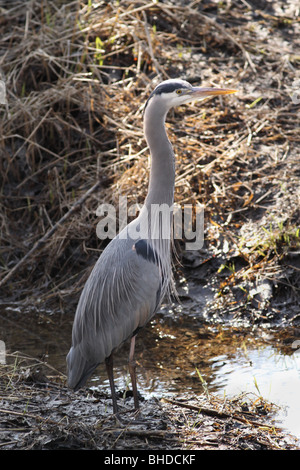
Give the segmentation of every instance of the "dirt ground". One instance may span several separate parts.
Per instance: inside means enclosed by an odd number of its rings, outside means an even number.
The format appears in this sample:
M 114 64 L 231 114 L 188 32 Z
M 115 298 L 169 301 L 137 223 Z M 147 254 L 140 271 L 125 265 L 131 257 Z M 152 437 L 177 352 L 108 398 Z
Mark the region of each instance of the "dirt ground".
M 167 450 L 287 450 L 299 449 L 298 441 L 274 424 L 273 417 L 275 410 L 274 406 L 260 398 L 245 394 L 230 400 L 204 395 L 191 396 L 185 395 L 170 398 L 145 400 L 141 402 L 141 412 L 137 417 L 133 410 L 133 398 L 119 396 L 120 421 L 113 415 L 110 397 L 97 391 L 83 390 L 75 394 L 64 386 L 64 378 L 54 374 L 47 365 L 28 358 L 15 355 L 15 364 L 2 369 L 0 380 L 1 390 L 1 417 L 0 448 L 14 450 Z
M 177 279 L 181 298 L 185 298 L 183 278 L 197 292 L 212 291 L 209 301 L 201 303 L 203 319 L 210 322 L 242 322 L 300 328 L 300 227 L 299 115 L 300 95 L 299 3 L 295 1 L 172 1 L 68 2 L 0 1 L 0 79 L 5 88 L 0 88 L 1 247 L 0 288 L 2 304 L 38 305 L 70 314 L 74 309 L 86 277 L 105 244 L 96 237 L 96 210 L 100 202 L 117 203 L 120 194 L 127 196 L 129 202 L 143 202 L 147 190 L 149 163 L 142 128 L 142 106 L 156 84 L 163 79 L 181 77 L 195 84 L 230 86 L 240 90 L 235 96 L 177 109 L 168 116 L 167 129 L 176 154 L 176 203 L 203 203 L 205 210 L 205 245 L 199 252 L 185 252 L 183 243 L 178 243 Z M 1 418 L 0 449 L 287 449 L 300 446 L 272 423 L 273 406 L 254 397 L 243 396 L 231 401 L 205 396 L 180 396 L 170 401 L 149 400 L 142 404 L 142 423 L 134 422 L 129 400 L 123 404 L 125 421 L 121 427 L 107 411 L 111 407 L 109 398 L 92 391 L 82 391 L 75 396 L 63 386 L 65 378 L 21 354 L 7 366 L 0 366 Z M 199 295 L 189 294 L 192 301 L 199 304 Z

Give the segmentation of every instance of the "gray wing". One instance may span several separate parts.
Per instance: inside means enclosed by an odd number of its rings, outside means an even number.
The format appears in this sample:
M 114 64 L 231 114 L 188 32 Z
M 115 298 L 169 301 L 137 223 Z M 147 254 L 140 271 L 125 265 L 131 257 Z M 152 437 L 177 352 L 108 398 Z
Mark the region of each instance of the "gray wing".
M 105 249 L 97 262 L 84 287 L 77 308 L 73 325 L 72 340 L 72 346 L 67 357 L 68 369 L 68 382 L 70 387 L 76 389 L 80 388 L 98 365 L 125 341 L 133 335 L 139 328 L 143 327 L 154 314 L 160 303 L 162 280 L 157 256 L 144 239 L 136 242 L 129 240 L 122 240 L 116 237 Z

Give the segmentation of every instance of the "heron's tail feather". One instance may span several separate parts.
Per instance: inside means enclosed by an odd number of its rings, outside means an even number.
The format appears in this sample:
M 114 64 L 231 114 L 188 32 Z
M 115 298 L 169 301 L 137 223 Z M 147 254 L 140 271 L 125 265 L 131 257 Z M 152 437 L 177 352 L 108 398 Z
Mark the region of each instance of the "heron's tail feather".
M 68 383 L 68 386 L 76 391 L 85 385 L 86 382 L 98 365 L 100 363 L 88 363 L 84 357 L 81 354 L 78 348 L 72 346 L 67 356 Z

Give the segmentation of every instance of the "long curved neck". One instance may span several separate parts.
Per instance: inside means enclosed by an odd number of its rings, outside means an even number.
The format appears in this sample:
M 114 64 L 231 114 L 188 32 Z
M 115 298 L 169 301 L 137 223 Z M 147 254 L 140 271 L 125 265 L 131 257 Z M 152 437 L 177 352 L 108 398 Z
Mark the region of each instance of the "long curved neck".
M 173 203 L 174 197 L 175 173 L 175 163 L 173 150 L 166 133 L 165 126 L 166 111 L 157 107 L 152 99 L 146 106 L 144 117 L 144 131 L 151 155 L 151 166 L 148 193 L 145 202 L 145 206 L 149 209 L 151 204 L 168 204 L 170 207 Z

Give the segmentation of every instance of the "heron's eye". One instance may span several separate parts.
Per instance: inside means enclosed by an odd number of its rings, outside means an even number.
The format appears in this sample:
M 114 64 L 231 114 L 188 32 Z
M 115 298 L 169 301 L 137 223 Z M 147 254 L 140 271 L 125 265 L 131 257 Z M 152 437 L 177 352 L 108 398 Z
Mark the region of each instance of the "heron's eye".
M 182 89 L 177 89 L 176 92 L 179 96 L 182 92 Z

